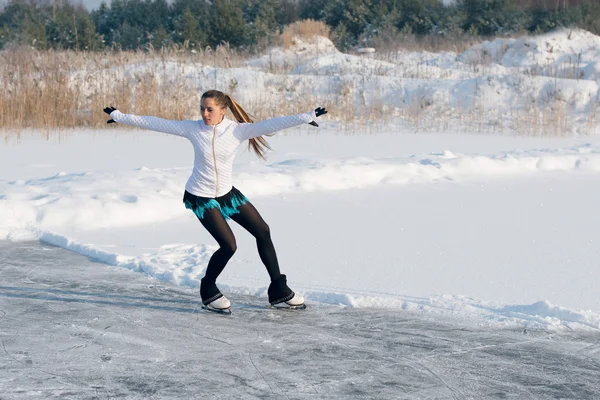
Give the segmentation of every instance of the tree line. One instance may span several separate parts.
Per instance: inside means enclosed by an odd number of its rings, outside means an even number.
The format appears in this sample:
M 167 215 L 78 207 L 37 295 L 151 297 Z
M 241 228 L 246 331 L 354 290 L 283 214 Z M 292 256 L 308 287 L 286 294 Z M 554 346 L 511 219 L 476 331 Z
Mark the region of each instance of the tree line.
M 90 12 L 84 7 L 65 0 L 9 0 L 0 11 L 0 49 L 13 45 L 27 45 L 39 49 L 65 49 L 95 51 L 109 49 L 134 50 L 175 46 L 188 49 L 214 47 L 225 42 L 234 48 L 249 50 L 272 43 L 285 26 L 304 19 L 323 21 L 331 30 L 331 37 L 340 50 L 370 44 L 378 37 L 399 38 L 402 34 L 457 37 L 463 35 L 488 37 L 516 33 L 542 33 L 560 27 L 578 27 L 600 34 L 600 0 L 458 0 L 445 6 L 442 0 L 315 0 L 175 0 L 113 0 Z

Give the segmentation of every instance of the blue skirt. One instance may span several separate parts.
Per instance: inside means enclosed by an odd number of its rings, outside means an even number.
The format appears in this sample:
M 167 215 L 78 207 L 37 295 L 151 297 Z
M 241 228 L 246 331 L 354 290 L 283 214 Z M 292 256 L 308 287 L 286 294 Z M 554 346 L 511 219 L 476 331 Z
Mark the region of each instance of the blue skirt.
M 239 207 L 250 202 L 239 190 L 234 187 L 233 186 L 231 191 L 224 195 L 216 198 L 209 198 L 196 196 L 185 190 L 183 201 L 187 209 L 191 209 L 200 220 L 202 220 L 206 211 L 213 208 L 218 208 L 225 219 L 230 219 L 231 215 L 239 213 Z

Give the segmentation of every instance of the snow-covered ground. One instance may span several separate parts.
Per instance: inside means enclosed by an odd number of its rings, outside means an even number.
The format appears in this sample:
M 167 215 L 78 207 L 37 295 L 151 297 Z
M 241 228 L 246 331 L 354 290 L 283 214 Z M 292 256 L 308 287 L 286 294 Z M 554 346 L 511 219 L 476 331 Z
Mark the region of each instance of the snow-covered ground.
M 600 329 L 600 304 L 594 286 L 600 277 L 597 267 L 600 218 L 597 209 L 600 175 L 600 142 L 594 138 L 551 139 L 449 134 L 410 135 L 399 132 L 351 136 L 307 131 L 304 127 L 270 139 L 274 150 L 265 163 L 242 151 L 235 167 L 234 183 L 250 198 L 270 225 L 282 267 L 292 286 L 311 301 L 357 307 L 386 307 L 473 318 L 487 324 Z M 6 240 L 29 240 L 33 238 L 78 252 L 108 264 L 128 268 L 181 286 L 197 287 L 215 243 L 181 202 L 182 190 L 191 168 L 191 147 L 186 140 L 158 133 L 107 130 L 75 133 L 60 140 L 31 136 L 0 148 L 0 167 L 5 174 L 0 182 L 0 232 Z M 265 296 L 268 280 L 251 236 L 234 225 L 239 249 L 219 280 L 225 293 Z
M 339 51 L 330 40 L 322 37 L 296 39 L 290 48 L 275 47 L 250 59 L 233 58 L 230 68 L 221 68 L 227 61 L 220 55 L 184 59 L 132 56 L 129 62 L 109 59 L 89 61 L 84 65 L 75 63 L 71 68 L 73 89 L 83 98 L 96 99 L 79 111 L 84 114 L 97 111 L 85 107 L 96 107 L 97 101 L 109 101 L 113 92 L 116 107 L 125 107 L 124 112 L 136 112 L 133 102 L 144 104 L 149 90 L 157 90 L 163 107 L 190 110 L 186 118 L 197 118 L 199 97 L 205 90 L 216 88 L 230 93 L 253 114 L 261 118 L 287 113 L 303 112 L 316 104 L 325 104 L 330 108 L 330 121 L 337 121 L 346 132 L 360 133 L 356 121 L 368 124 L 366 129 L 378 131 L 381 125 L 401 121 L 407 130 L 420 132 L 507 133 L 523 135 L 594 135 L 598 133 L 600 61 L 600 37 L 583 30 L 560 29 L 543 35 L 488 41 L 475 45 L 463 52 L 449 52 L 400 51 L 388 53 L 346 54 Z M 131 88 L 131 96 L 123 94 L 123 87 Z M 143 91 L 144 82 L 151 82 Z
M 600 139 L 585 134 L 596 132 L 595 110 L 598 94 L 600 39 L 586 32 L 563 30 L 537 37 L 486 42 L 460 54 L 400 53 L 387 61 L 340 53 L 324 37 L 312 42 L 298 41 L 292 50 L 275 49 L 240 68 L 223 69 L 188 64 L 134 65 L 109 74 L 127 76 L 153 69 L 164 82 L 178 75 L 190 80 L 190 91 L 212 85 L 225 90 L 235 81 L 235 97 L 250 109 L 261 101 L 279 111 L 324 105 L 332 110 L 317 129 L 307 126 L 280 133 L 269 141 L 275 150 L 264 163 L 245 151 L 238 156 L 233 183 L 247 195 L 269 223 L 282 268 L 292 286 L 310 301 L 356 307 L 381 307 L 473 319 L 480 323 L 507 326 L 532 326 L 553 329 L 600 329 L 600 301 L 597 295 L 600 215 L 597 211 L 600 177 Z M 100 130 L 80 130 L 46 136 L 23 133 L 19 141 L 10 136 L 0 147 L 0 238 L 9 241 L 37 240 L 69 249 L 110 265 L 127 268 L 182 287 L 196 287 L 216 244 L 181 201 L 193 158 L 191 148 L 185 139 L 109 126 Z M 251 237 L 234 225 L 239 249 L 220 279 L 221 288 L 229 294 L 265 296 L 268 281 Z M 389 112 L 392 124 L 358 125 L 348 136 L 348 123 L 334 111 L 344 109 L 340 102 L 352 105 L 358 114 L 378 107 Z M 419 124 L 422 109 L 443 124 L 443 133 L 422 133 Z M 477 120 L 489 127 L 511 127 L 512 134 L 466 134 Z M 534 123 L 558 129 L 565 137 L 527 137 Z

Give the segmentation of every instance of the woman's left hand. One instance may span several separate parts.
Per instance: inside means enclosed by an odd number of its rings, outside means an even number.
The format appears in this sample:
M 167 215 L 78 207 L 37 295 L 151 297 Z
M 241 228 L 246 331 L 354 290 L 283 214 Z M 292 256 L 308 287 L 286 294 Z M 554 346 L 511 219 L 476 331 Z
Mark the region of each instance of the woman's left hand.
M 315 109 L 315 113 L 316 117 L 318 117 L 322 115 L 327 114 L 327 110 L 323 107 L 319 107 Z M 312 121 L 308 123 L 311 125 L 316 127 L 320 126 L 315 122 L 317 121 Z

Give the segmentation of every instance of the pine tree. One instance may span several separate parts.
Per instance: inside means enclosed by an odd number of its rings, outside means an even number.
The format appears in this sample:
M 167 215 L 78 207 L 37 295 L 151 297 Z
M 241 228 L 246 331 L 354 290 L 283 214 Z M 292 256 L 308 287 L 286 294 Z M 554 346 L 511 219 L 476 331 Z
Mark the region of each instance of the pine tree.
M 325 3 L 325 7 L 322 0 L 304 0 L 300 2 L 299 11 L 300 19 L 325 20 L 327 19 L 326 14 L 326 10 L 327 6 L 330 2 L 329 1 Z M 331 26 L 335 28 L 332 24 Z
M 182 21 L 181 32 L 181 37 L 184 42 L 188 42 L 191 48 L 202 47 L 202 43 L 205 42 L 206 38 L 199 29 L 199 22 L 194 16 L 189 8 L 184 12 Z
M 29 4 L 20 0 L 15 0 L 8 3 L 0 15 L 0 24 L 3 28 L 4 43 L 14 42 L 22 44 L 27 44 L 39 49 L 43 49 L 47 48 L 47 42 L 46 33 L 44 28 L 46 19 L 39 9 L 33 4 Z
M 238 0 L 219 0 L 212 5 L 211 12 L 212 13 L 211 24 L 212 31 L 209 41 L 214 48 L 223 42 L 227 42 L 232 46 L 238 46 L 246 44 L 245 35 L 245 24 L 242 9 Z
M 280 26 L 278 20 L 281 19 L 282 9 L 281 0 L 252 0 L 247 3 L 244 14 L 245 20 L 249 22 L 246 34 L 248 38 L 247 44 L 255 44 L 261 41 L 267 40 L 278 31 L 278 28 L 283 28 L 283 25 Z
M 300 7 L 298 2 L 294 0 L 280 0 L 280 10 L 278 18 L 278 25 L 281 27 L 288 25 L 300 19 Z
M 349 31 L 356 38 L 365 32 L 370 23 L 371 12 L 373 5 L 371 0 L 347 0 L 346 9 L 344 13 L 344 22 Z
M 173 26 L 173 40 L 178 43 L 183 43 L 188 39 L 194 43 L 201 43 L 203 46 L 209 43 L 210 29 L 210 10 L 212 7 L 203 0 L 175 0 L 172 4 L 170 13 Z M 192 23 L 191 18 L 196 21 L 196 27 L 193 29 L 190 28 Z M 196 31 L 193 35 L 189 36 L 191 31 Z M 185 27 L 187 23 L 188 28 Z
M 141 45 L 143 41 L 143 33 L 141 29 L 137 26 L 133 26 L 126 20 L 121 27 L 118 33 L 115 38 L 115 41 L 124 49 L 130 50 L 134 50 L 138 49 Z
M 31 10 L 33 11 L 26 14 L 20 22 L 18 37 L 17 41 L 23 44 L 27 44 L 38 49 L 46 49 L 48 46 L 45 28 L 44 27 L 43 16 L 35 10 Z
M 101 48 L 101 39 L 97 32 L 94 24 L 86 10 L 81 7 L 75 7 L 66 2 L 62 7 L 59 7 L 52 10 L 52 14 L 53 18 L 46 23 L 46 33 L 49 42 L 52 48 L 61 49 L 90 50 Z
M 164 27 L 161 25 L 152 33 L 152 45 L 155 49 L 159 49 L 168 45 L 170 41 L 169 36 L 166 31 Z

